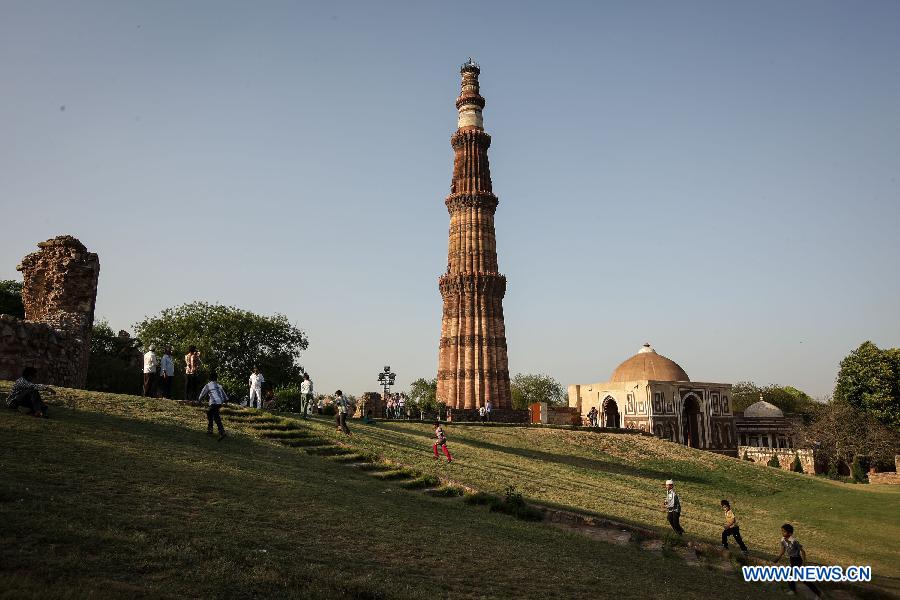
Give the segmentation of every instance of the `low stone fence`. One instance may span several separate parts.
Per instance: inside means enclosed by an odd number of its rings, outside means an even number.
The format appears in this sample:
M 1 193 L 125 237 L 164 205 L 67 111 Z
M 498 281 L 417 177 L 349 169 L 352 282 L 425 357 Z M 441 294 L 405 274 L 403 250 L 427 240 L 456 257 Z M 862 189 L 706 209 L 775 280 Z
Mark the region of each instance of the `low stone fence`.
M 870 471 L 868 474 L 868 479 L 870 484 L 881 484 L 900 485 L 900 473 L 894 472 L 878 472 Z
M 815 467 L 814 452 L 810 449 L 795 449 L 773 448 L 746 446 L 739 446 L 737 456 L 742 460 L 745 456 L 754 462 L 766 465 L 773 456 L 777 456 L 780 467 L 785 470 L 790 470 L 794 461 L 795 455 L 799 457 L 804 473 L 812 474 L 816 473 Z

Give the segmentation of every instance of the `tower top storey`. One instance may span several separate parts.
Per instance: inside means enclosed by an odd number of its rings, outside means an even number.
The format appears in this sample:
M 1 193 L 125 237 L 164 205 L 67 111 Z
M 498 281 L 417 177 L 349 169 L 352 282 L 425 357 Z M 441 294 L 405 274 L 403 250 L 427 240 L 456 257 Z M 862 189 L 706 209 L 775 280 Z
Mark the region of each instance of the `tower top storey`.
M 480 66 L 471 58 L 460 67 L 461 79 L 461 92 L 456 101 L 456 106 L 458 110 L 458 126 L 459 130 L 470 129 L 483 129 L 482 109 L 485 105 L 485 100 L 480 94 L 479 84 Z

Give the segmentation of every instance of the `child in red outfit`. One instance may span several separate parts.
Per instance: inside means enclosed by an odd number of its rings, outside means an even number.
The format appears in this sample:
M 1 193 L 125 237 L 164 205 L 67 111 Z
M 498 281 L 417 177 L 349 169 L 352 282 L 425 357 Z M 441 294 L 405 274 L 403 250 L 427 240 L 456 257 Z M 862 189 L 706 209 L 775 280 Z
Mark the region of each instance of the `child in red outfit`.
M 452 458 L 446 443 L 446 437 L 440 423 L 436 421 L 434 424 L 435 436 L 436 438 L 433 447 L 434 456 L 435 460 L 440 460 L 438 449 L 439 445 L 443 449 L 443 453 L 447 458 L 448 463 L 452 462 Z

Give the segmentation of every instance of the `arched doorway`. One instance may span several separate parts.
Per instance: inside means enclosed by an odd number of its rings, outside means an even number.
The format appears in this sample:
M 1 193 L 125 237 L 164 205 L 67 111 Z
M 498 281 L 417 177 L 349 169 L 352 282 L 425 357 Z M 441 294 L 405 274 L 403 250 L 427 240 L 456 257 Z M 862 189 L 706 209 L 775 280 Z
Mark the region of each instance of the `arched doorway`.
M 683 402 L 682 419 L 682 442 L 686 445 L 696 448 L 701 448 L 701 413 L 698 399 L 694 395 L 687 396 Z
M 602 404 L 603 422 L 603 426 L 605 427 L 620 428 L 620 417 L 617 404 L 611 397 L 607 397 Z

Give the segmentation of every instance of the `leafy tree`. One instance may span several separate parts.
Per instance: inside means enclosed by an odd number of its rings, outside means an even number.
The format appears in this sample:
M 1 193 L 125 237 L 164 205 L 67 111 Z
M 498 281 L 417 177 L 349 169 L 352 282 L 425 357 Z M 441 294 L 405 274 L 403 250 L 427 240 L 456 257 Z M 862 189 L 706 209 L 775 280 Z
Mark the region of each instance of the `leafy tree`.
M 561 405 L 566 403 L 566 396 L 565 391 L 561 384 L 549 375 L 539 374 L 520 374 L 515 375 L 511 381 L 512 408 L 521 410 L 527 409 L 530 404 L 538 402 L 546 402 L 551 405 Z
M 812 422 L 798 428 L 798 439 L 803 445 L 814 448 L 819 459 L 826 460 L 836 472 L 842 464 L 850 466 L 857 456 L 869 456 L 877 465 L 891 462 L 900 449 L 900 433 L 886 426 L 870 414 L 860 410 L 847 403 L 833 400 L 819 407 Z
M 900 349 L 880 349 L 870 341 L 866 341 L 841 361 L 834 392 L 834 400 L 847 403 L 856 408 L 867 412 L 883 423 L 895 429 L 900 429 Z
M 95 323 L 92 329 L 90 359 L 85 389 L 114 393 L 137 394 L 141 393 L 142 377 L 142 361 L 141 352 L 136 348 L 137 341 L 126 334 L 116 334 L 106 321 L 101 320 Z
M 24 307 L 22 299 L 22 293 L 23 283 L 12 280 L 2 280 L 0 283 L 0 314 L 6 314 L 20 318 L 24 318 Z
M 299 381 L 304 371 L 297 361 L 302 351 L 308 348 L 308 341 L 303 331 L 292 325 L 285 315 L 264 316 L 234 307 L 197 302 L 162 310 L 159 316 L 146 318 L 134 326 L 137 336 L 145 347 L 152 343 L 159 348 L 172 345 L 179 360 L 191 345 L 196 345 L 201 353 L 203 365 L 218 370 L 220 382 L 229 394 L 238 398 L 246 394 L 246 382 L 254 366 L 258 366 L 270 385 L 285 385 Z
M 437 385 L 436 377 L 430 380 L 423 378 L 419 378 L 411 383 L 408 397 L 409 401 L 406 404 L 408 412 L 418 406 L 419 414 L 419 419 L 423 418 L 424 412 L 429 412 L 437 409 L 436 393 Z

